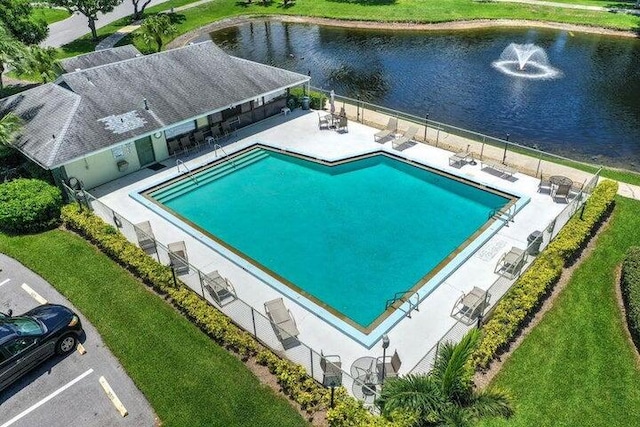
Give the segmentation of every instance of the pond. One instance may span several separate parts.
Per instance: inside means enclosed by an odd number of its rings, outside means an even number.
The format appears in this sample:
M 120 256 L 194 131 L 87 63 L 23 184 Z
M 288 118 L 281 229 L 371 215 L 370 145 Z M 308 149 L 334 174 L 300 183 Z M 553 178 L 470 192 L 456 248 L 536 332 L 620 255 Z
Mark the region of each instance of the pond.
M 338 94 L 361 98 L 384 106 L 449 124 L 500 138 L 509 134 L 512 141 L 576 159 L 640 171 L 640 41 L 636 39 L 547 29 L 505 28 L 429 32 L 368 30 L 275 22 L 254 22 L 213 32 L 210 37 L 229 54 L 306 74 L 311 73 L 313 86 L 335 90 Z M 491 66 L 511 43 L 534 44 L 544 49 L 550 65 L 558 71 L 558 75 L 548 79 L 530 79 L 511 75 Z

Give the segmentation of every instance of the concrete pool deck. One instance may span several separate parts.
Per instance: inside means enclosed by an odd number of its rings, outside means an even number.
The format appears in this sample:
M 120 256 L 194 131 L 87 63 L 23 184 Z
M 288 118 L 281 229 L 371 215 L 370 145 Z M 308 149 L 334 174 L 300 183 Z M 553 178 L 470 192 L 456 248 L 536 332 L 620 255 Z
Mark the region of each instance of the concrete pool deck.
M 223 148 L 228 154 L 258 143 L 327 160 L 336 160 L 361 154 L 382 151 L 401 155 L 409 159 L 509 193 L 526 195 L 530 200 L 507 226 L 502 227 L 473 255 L 419 304 L 419 311 L 411 311 L 411 318 L 403 317 L 387 332 L 391 344 L 386 354 L 391 355 L 396 348 L 402 361 L 401 374 L 407 374 L 457 321 L 450 314 L 455 303 L 462 294 L 468 292 L 475 286 L 487 290 L 499 277 L 494 271 L 498 259 L 513 246 L 524 249 L 528 246 L 527 237 L 535 230 L 542 230 L 568 205 L 556 202 L 546 193 L 537 192 L 539 179 L 519 173 L 515 174 L 512 179 L 506 179 L 481 168 L 481 162 L 460 167 L 449 166 L 450 151 L 419 143 L 400 152 L 392 148 L 390 140 L 383 144 L 375 142 L 373 136 L 377 129 L 350 121 L 348 134 L 329 130 L 318 130 L 318 112 L 297 110 L 286 116 L 277 116 L 238 131 Z M 149 219 L 157 240 L 166 246 L 170 242 L 185 240 L 190 263 L 204 272 L 217 270 L 232 282 L 239 297 L 260 313 L 264 313 L 264 303 L 283 296 L 273 288 L 135 200 L 129 195 L 178 175 L 174 158 L 161 162 L 168 167 L 157 171 L 144 169 L 88 191 L 103 203 L 134 224 Z M 362 344 L 330 325 L 300 303 L 301 296 L 293 297 L 284 296 L 285 305 L 291 312 L 300 331 L 299 340 L 316 351 L 341 355 L 343 369 L 347 370 L 355 360 L 364 356 L 381 357 L 380 335 L 375 337 L 370 346 Z M 192 170 L 223 155 L 220 150 L 216 153 L 210 148 L 181 159 Z M 575 181 L 580 182 L 591 175 L 571 169 L 565 174 Z M 405 221 L 421 219 L 408 216 Z M 390 290 L 390 295 L 401 290 Z

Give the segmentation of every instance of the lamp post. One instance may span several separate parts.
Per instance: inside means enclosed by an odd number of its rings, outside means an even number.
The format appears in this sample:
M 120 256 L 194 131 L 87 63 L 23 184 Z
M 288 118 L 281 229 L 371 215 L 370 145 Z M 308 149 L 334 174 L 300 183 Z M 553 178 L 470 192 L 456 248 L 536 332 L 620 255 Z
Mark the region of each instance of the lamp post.
M 386 350 L 389 346 L 390 342 L 388 335 L 384 334 L 382 337 L 383 359 L 382 368 L 382 376 L 381 385 L 385 384 L 384 383 L 385 376 L 386 360 Z
M 360 120 L 360 110 L 359 112 L 360 106 L 360 95 L 358 94 L 356 95 L 357 103 L 357 120 L 355 121 L 359 122 Z
M 178 288 L 177 282 L 175 270 L 175 267 L 173 261 L 171 261 L 169 265 L 170 269 L 171 269 L 173 281 L 174 283 L 174 287 Z
M 510 135 L 508 132 L 506 135 L 504 150 L 502 162 L 503 164 L 505 163 L 507 151 L 508 143 Z

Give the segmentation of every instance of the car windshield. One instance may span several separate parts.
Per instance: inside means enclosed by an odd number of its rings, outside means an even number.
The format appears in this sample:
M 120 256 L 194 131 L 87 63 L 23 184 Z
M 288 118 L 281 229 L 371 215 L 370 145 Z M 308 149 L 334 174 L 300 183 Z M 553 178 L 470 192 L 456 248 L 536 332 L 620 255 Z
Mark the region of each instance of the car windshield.
M 14 333 L 16 333 L 19 335 L 35 335 L 43 333 L 44 331 L 40 324 L 35 320 L 31 318 L 25 317 L 13 317 L 11 318 L 2 318 L 0 325 L 0 329 L 10 330 Z

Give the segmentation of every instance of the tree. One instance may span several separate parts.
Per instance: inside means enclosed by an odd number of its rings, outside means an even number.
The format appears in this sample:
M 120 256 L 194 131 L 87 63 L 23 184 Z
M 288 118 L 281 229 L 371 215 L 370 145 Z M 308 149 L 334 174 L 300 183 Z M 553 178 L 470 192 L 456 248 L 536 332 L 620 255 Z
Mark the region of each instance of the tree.
M 10 113 L 0 118 L 0 145 L 5 146 L 10 146 L 13 142 L 15 136 L 22 126 L 22 122 L 20 118 L 12 113 Z
M 123 0 L 52 0 L 52 4 L 63 7 L 71 13 L 79 12 L 88 18 L 88 25 L 91 31 L 93 41 L 97 41 L 98 39 L 95 23 L 98 18 L 97 15 L 99 11 L 103 14 L 113 11 L 116 6 L 122 3 Z
M 135 21 L 139 20 L 142 16 L 146 7 L 150 4 L 151 0 L 131 0 L 134 7 L 134 12 L 132 17 L 132 21 Z M 142 1 L 142 5 L 139 10 L 138 8 L 141 1 Z
M 55 61 L 56 59 L 56 49 L 49 47 L 30 46 L 24 67 L 28 73 L 37 74 L 43 83 L 52 81 L 57 77 Z
M 161 50 L 165 39 L 177 34 L 177 28 L 172 24 L 169 16 L 165 14 L 159 14 L 145 19 L 139 30 L 139 37 L 148 45 L 155 43 L 157 46 L 157 53 Z
M 446 343 L 441 347 L 432 371 L 426 375 L 410 375 L 385 382 L 380 398 L 376 401 L 383 415 L 390 417 L 396 411 L 412 413 L 416 415 L 416 426 L 468 426 L 479 418 L 494 416 L 510 417 L 513 413 L 511 399 L 503 390 L 475 391 L 472 379 L 473 372 L 468 362 L 480 336 L 478 330 L 474 330 L 469 333 L 457 344 Z
M 2 76 L 5 70 L 5 65 L 9 65 L 20 70 L 24 63 L 26 56 L 27 48 L 21 42 L 17 40 L 5 29 L 3 25 L 0 25 L 0 90 L 4 88 Z
M 40 18 L 35 18 L 32 13 L 33 11 L 30 0 L 0 0 L 0 25 L 4 26 L 12 36 L 21 42 L 28 45 L 37 44 L 46 39 L 48 32 L 48 27 L 46 21 Z

